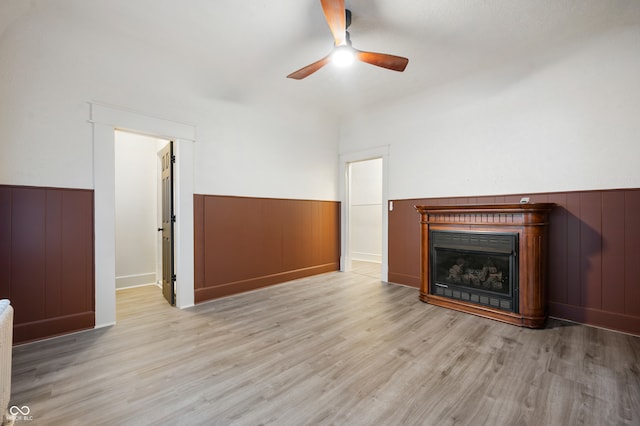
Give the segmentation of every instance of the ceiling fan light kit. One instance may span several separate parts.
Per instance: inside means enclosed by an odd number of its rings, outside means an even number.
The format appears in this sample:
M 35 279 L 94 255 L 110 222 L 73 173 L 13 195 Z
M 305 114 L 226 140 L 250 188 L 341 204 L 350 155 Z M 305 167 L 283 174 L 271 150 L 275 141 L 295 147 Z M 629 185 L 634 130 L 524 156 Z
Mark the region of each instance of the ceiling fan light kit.
M 334 64 L 339 67 L 345 67 L 350 65 L 354 62 L 355 58 L 355 53 L 351 47 L 347 46 L 336 46 L 331 55 L 331 59 Z
M 288 75 L 287 78 L 290 78 L 299 80 L 307 77 L 317 71 L 330 61 L 339 66 L 345 66 L 349 65 L 356 59 L 362 62 L 400 72 L 404 71 L 408 63 L 408 59 L 403 57 L 380 53 L 360 51 L 351 47 L 350 35 L 346 30 L 351 22 L 351 12 L 345 9 L 344 0 L 320 0 L 321 5 L 328 25 L 334 37 L 334 49 L 329 55 Z

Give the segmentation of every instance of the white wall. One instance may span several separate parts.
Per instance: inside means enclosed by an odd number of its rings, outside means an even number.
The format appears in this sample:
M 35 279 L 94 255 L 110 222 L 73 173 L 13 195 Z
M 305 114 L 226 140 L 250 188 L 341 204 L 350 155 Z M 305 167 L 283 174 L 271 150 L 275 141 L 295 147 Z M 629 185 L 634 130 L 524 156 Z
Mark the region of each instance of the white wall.
M 360 260 L 380 263 L 382 252 L 382 158 L 351 163 L 350 172 L 350 246 L 352 260 Z
M 446 196 L 465 196 L 640 187 L 640 77 L 640 28 L 628 28 L 609 33 L 563 50 L 549 53 L 546 58 L 532 58 L 528 63 L 499 68 L 490 73 L 417 96 L 387 108 L 368 112 L 342 127 L 340 152 L 351 152 L 385 144 L 390 144 L 389 167 L 389 197 L 393 199 Z
M 316 114 L 306 114 L 300 111 L 286 111 L 286 107 L 275 104 L 269 111 L 238 105 L 227 105 L 206 124 L 198 125 L 198 138 L 196 146 L 195 183 L 195 192 L 203 194 L 237 195 L 282 198 L 337 200 L 338 160 L 338 140 L 336 127 L 325 122 Z
M 156 283 L 158 240 L 158 149 L 169 142 L 150 137 L 117 131 L 115 135 L 115 202 L 116 224 L 116 288 Z
M 202 81 L 217 85 L 216 76 L 205 73 L 174 52 L 155 50 L 126 31 L 103 35 L 92 23 L 77 19 L 53 3 L 40 2 L 27 14 L 11 25 L 0 38 L 0 139 L 3 145 L 3 155 L 0 159 L 0 182 L 6 184 L 83 188 L 93 189 L 92 136 L 88 102 L 95 101 L 152 116 L 196 125 L 197 135 L 194 150 L 194 180 L 196 193 L 332 200 L 337 200 L 337 134 L 335 127 L 310 111 L 274 102 L 214 97 L 203 88 Z

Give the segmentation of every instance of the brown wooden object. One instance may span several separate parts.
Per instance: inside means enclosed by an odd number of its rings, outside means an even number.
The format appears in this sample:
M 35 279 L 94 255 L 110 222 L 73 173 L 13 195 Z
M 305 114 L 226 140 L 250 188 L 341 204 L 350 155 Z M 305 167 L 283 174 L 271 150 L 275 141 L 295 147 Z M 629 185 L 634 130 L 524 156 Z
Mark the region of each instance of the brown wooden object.
M 94 287 L 94 195 L 93 190 L 0 185 L 0 298 L 9 298 L 14 309 L 14 320 L 13 337 L 14 343 L 22 343 L 52 336 L 93 328 L 95 324 Z
M 194 199 L 194 270 L 195 304 L 201 302 L 313 275 L 338 270 L 340 265 L 340 203 L 332 201 L 282 199 L 204 195 L 195 194 Z
M 546 302 L 547 270 L 548 216 L 555 203 L 528 203 L 524 204 L 491 204 L 414 206 L 421 215 L 421 277 L 420 300 L 427 303 L 466 312 L 516 325 L 534 328 L 542 328 L 547 317 Z M 451 299 L 430 293 L 430 252 L 429 234 L 431 230 L 450 231 L 489 232 L 513 232 L 518 234 L 519 246 L 519 312 L 509 312 L 460 300 Z

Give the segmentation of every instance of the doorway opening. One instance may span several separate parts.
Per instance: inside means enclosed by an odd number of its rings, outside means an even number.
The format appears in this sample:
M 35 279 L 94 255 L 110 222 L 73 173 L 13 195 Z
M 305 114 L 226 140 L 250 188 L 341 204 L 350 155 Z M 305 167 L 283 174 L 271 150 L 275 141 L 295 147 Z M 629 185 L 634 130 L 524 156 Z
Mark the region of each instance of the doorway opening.
M 181 309 L 194 306 L 194 213 L 193 206 L 194 184 L 194 150 L 196 128 L 194 124 L 182 123 L 96 102 L 89 102 L 89 121 L 92 126 L 94 186 L 94 239 L 95 261 L 94 269 L 95 289 L 95 327 L 99 328 L 116 324 L 115 257 L 115 173 L 114 140 L 115 130 L 124 130 L 139 134 L 152 135 L 174 141 L 174 149 L 176 154 L 175 171 L 175 209 L 176 214 L 175 229 L 175 282 L 176 306 Z M 160 303 L 166 304 L 162 298 Z
M 348 175 L 349 179 L 349 246 L 352 271 L 364 275 L 374 278 L 381 279 L 382 248 L 382 210 L 383 206 L 382 199 L 382 157 L 350 163 Z
M 340 186 L 341 212 L 341 271 L 352 271 L 356 267 L 368 266 L 369 273 L 374 274 L 385 283 L 388 279 L 388 180 L 389 146 L 384 146 L 340 155 Z
M 162 174 L 166 165 L 162 150 L 170 144 L 170 140 L 118 130 L 114 131 L 115 173 L 115 254 L 116 291 L 127 290 L 130 294 L 133 289 L 142 297 L 155 297 L 162 294 L 163 278 L 163 270 L 169 268 L 173 274 L 173 256 L 163 260 L 163 213 L 167 206 L 163 204 L 163 193 Z M 120 297 L 116 297 L 118 317 L 126 317 L 135 313 L 135 303 L 124 306 L 120 303 Z M 168 301 L 173 304 L 176 298 Z

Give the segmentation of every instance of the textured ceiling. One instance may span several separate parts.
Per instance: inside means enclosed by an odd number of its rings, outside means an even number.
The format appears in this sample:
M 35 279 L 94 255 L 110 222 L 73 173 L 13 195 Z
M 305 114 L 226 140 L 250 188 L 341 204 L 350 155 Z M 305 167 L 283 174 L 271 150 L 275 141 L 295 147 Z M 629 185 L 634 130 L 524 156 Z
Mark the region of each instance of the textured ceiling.
M 328 66 L 301 81 L 286 79 L 286 75 L 326 55 L 333 47 L 333 39 L 327 26 L 318 0 L 91 0 L 0 0 L 0 34 L 13 23 L 30 14 L 49 14 L 71 25 L 80 25 L 109 37 L 124 38 L 179 57 L 198 70 L 197 89 L 207 96 L 240 102 L 281 100 L 310 105 L 341 114 L 394 100 L 478 73 L 511 64 L 525 63 L 532 67 L 550 53 L 619 27 L 640 25 L 640 0 L 346 0 L 347 7 L 352 10 L 351 38 L 356 49 L 407 56 L 411 61 L 403 74 L 359 63 L 348 69 L 338 69 Z

